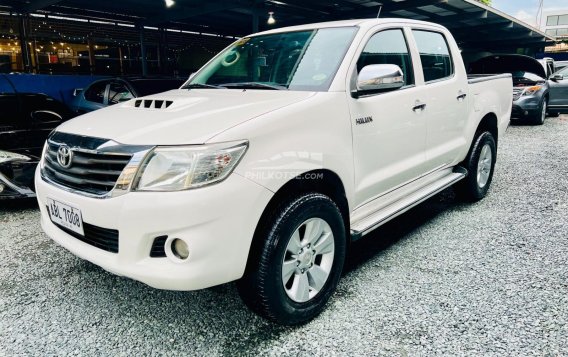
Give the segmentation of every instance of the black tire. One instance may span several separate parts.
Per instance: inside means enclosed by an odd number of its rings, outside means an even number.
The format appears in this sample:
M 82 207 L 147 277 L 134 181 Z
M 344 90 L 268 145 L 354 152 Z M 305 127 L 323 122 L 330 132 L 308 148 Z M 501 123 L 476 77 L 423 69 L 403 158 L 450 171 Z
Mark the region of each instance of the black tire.
M 265 318 L 283 325 L 296 325 L 305 323 L 317 316 L 321 312 L 336 288 L 341 275 L 345 259 L 346 249 L 346 231 L 340 210 L 334 202 L 327 196 L 317 193 L 310 193 L 291 200 L 283 204 L 269 217 L 265 221 L 262 228 L 257 233 L 262 241 L 262 248 L 258 257 L 251 257 L 253 264 L 249 266 L 243 278 L 237 282 L 237 288 L 242 299 L 248 307 L 256 313 Z M 306 302 L 297 302 L 291 299 L 287 293 L 283 281 L 283 267 L 288 245 L 294 232 L 307 221 L 314 218 L 324 220 L 333 233 L 334 251 L 326 254 L 333 258 L 329 274 L 322 288 Z M 314 257 L 314 261 L 319 258 Z
M 486 131 L 484 132 L 479 132 L 475 137 L 473 144 L 467 157 L 460 165 L 468 170 L 468 176 L 455 185 L 457 196 L 465 201 L 472 202 L 478 201 L 485 197 L 489 189 L 493 176 L 497 150 L 495 140 L 493 136 L 490 132 Z M 482 151 L 486 145 L 489 147 L 492 159 L 488 169 L 488 179 L 482 186 L 478 177 L 478 169 L 480 162 L 480 158 Z
M 545 121 L 547 112 L 547 106 L 548 102 L 546 96 L 542 101 L 539 107 L 538 113 L 536 114 L 531 118 L 530 119 L 530 123 L 534 125 L 543 125 Z

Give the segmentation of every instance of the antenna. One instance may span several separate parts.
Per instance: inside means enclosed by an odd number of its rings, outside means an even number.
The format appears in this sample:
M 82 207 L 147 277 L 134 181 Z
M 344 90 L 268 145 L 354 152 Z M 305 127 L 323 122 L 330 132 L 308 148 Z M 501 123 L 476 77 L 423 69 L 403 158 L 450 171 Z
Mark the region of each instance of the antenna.
M 380 5 L 379 10 L 377 15 L 377 19 L 381 17 L 380 16 L 382 9 L 382 7 L 384 6 Z

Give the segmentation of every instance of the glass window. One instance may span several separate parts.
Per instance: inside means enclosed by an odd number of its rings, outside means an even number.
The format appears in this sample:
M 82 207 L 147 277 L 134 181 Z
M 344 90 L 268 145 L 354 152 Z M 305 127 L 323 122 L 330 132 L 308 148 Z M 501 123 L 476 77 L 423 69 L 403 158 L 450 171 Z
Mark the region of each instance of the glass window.
M 568 14 L 564 15 L 562 15 L 558 17 L 558 25 L 568 25 Z
M 555 29 L 548 29 L 550 30 L 546 30 L 546 33 L 547 35 L 555 37 L 557 34 L 557 30 Z
M 561 29 L 557 29 L 557 36 L 567 36 L 568 34 L 568 28 L 559 28 Z
M 453 76 L 454 71 L 452 59 L 449 50 L 448 45 L 443 35 L 440 33 L 418 30 L 413 30 L 414 35 L 420 55 L 425 81 L 429 82 Z
M 130 91 L 123 82 L 111 82 L 109 89 L 109 99 L 108 101 L 109 105 L 116 104 L 120 102 L 127 101 L 134 97 Z
M 365 47 L 357 63 L 357 69 L 358 73 L 364 67 L 368 65 L 381 64 L 391 64 L 398 65 L 402 70 L 404 75 L 405 85 L 410 85 L 415 84 L 412 63 L 407 44 L 403 33 L 401 29 L 395 29 L 393 30 L 386 30 L 373 35 Z
M 98 82 L 94 83 L 86 90 L 85 95 L 85 99 L 92 102 L 104 104 L 104 97 L 106 89 L 107 83 L 109 82 L 103 81 L 102 82 Z
M 547 19 L 547 26 L 557 26 L 558 24 L 559 16 L 549 16 Z
M 282 89 L 317 91 L 324 91 L 328 89 L 348 49 L 357 30 L 355 26 L 280 33 L 243 38 L 236 42 L 218 56 L 208 65 L 198 72 L 186 87 L 205 85 L 218 85 L 230 88 Z

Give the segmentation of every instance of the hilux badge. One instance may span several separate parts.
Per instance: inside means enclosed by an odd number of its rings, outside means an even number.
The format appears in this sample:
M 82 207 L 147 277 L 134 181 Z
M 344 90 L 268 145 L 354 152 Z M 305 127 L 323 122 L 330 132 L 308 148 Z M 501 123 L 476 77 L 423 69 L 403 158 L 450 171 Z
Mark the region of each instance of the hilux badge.
M 63 145 L 58 149 L 57 156 L 57 160 L 60 166 L 67 169 L 71 166 L 73 157 L 73 153 L 69 147 L 65 145 Z
M 371 116 L 367 116 L 369 117 L 357 118 L 356 121 L 356 125 L 360 125 L 374 122 Z

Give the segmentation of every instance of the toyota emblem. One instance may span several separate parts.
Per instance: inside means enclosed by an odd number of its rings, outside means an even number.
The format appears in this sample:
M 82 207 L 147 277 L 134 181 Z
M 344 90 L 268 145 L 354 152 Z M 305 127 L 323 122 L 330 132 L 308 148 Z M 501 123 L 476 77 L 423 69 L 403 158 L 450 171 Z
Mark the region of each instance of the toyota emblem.
M 60 166 L 67 169 L 67 168 L 71 167 L 73 156 L 73 152 L 68 146 L 64 145 L 60 147 L 59 148 L 57 154 L 57 160 Z

